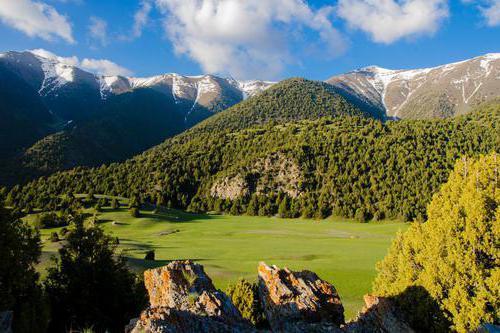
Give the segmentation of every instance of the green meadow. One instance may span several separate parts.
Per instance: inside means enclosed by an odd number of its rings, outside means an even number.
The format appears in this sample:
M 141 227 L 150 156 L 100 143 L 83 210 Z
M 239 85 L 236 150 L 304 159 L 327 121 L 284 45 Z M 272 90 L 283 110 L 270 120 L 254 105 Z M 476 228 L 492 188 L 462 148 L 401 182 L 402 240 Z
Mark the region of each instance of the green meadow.
M 261 261 L 281 267 L 286 266 L 293 270 L 311 270 L 334 285 L 340 294 L 348 318 L 354 316 L 363 304 L 363 295 L 370 292 L 372 282 L 376 274 L 375 264 L 384 257 L 391 242 L 398 230 L 404 230 L 408 225 L 395 221 L 361 223 L 334 217 L 324 220 L 286 219 L 261 217 L 191 214 L 175 210 L 164 210 L 160 212 L 141 211 L 141 218 L 133 218 L 125 208 L 114 210 L 105 208 L 98 216 L 100 225 L 109 233 L 119 238 L 119 249 L 128 259 L 131 267 L 139 273 L 147 268 L 161 266 L 174 259 L 191 259 L 203 265 L 217 287 L 225 291 L 228 284 L 237 280 L 241 277 L 255 281 L 257 276 L 257 265 Z M 50 264 L 50 257 L 56 254 L 61 243 L 52 243 L 49 239 L 50 234 L 60 228 L 42 229 L 43 253 L 40 268 L 43 272 Z M 155 250 L 156 261 L 144 261 L 145 252 L 151 249 Z

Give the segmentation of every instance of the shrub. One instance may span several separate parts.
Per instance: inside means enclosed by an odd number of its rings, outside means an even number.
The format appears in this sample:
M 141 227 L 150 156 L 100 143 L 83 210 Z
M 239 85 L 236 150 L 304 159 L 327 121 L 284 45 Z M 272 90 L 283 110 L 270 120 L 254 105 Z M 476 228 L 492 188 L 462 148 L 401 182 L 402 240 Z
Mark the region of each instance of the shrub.
M 253 284 L 241 278 L 236 284 L 229 285 L 226 293 L 231 299 L 233 303 L 238 309 L 244 318 L 250 321 L 254 326 L 262 326 L 264 323 L 264 317 L 262 308 L 258 296 L 258 288 L 257 284 Z
M 60 233 L 63 237 L 66 236 L 66 235 L 68 232 L 69 231 L 67 227 L 63 227 L 60 231 Z
M 111 208 L 114 209 L 118 209 L 120 206 L 119 202 L 115 197 L 113 200 L 112 198 L 111 204 Z
M 359 208 L 358 210 L 357 208 L 355 215 L 355 219 L 359 222 L 364 223 L 368 221 L 369 219 L 369 215 L 367 211 L 363 208 Z
M 50 241 L 54 243 L 54 242 L 58 242 L 60 241 L 59 236 L 57 232 L 52 232 L 50 236 Z
M 150 250 L 148 251 L 147 251 L 144 259 L 147 260 L 153 260 L 154 262 L 155 258 L 155 252 L 154 250 Z
M 139 218 L 140 216 L 140 211 L 137 207 L 133 207 L 129 209 L 130 215 L 135 218 Z
M 412 302 L 419 305 L 407 313 L 413 322 L 425 321 L 433 323 L 427 331 L 438 331 L 449 319 L 453 330 L 460 332 L 475 331 L 481 323 L 500 323 L 500 282 L 499 258 L 500 254 L 498 247 L 500 208 L 500 183 L 498 179 L 498 165 L 496 155 L 492 154 L 472 161 L 464 160 L 457 163 L 447 182 L 435 196 L 428 208 L 428 221 L 424 223 L 415 222 L 404 234 L 399 234 L 393 242 L 388 254 L 378 266 L 379 273 L 374 283 L 374 293 L 384 296 L 396 297 L 410 287 L 422 287 L 443 311 L 444 321 L 442 316 L 434 316 L 435 308 L 429 308 L 415 297 Z

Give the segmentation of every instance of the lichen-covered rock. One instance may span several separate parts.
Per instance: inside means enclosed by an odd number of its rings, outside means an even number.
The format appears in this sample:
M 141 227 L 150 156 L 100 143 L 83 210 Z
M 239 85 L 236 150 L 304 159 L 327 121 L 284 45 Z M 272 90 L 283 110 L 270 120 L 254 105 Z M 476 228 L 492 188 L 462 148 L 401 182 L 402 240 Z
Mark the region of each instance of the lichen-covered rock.
M 275 266 L 268 266 L 264 263 L 260 263 L 258 268 L 259 284 L 259 291 L 267 319 L 273 331 L 280 332 L 284 331 L 289 332 L 309 331 L 318 332 L 338 332 L 340 325 L 344 324 L 344 309 L 336 290 L 331 284 L 321 279 L 314 273 L 309 271 L 293 272 L 287 269 L 280 269 Z
M 131 322 L 132 326 L 131 332 L 239 332 L 249 332 L 253 330 L 248 322 L 244 320 L 238 310 L 231 302 L 227 295 L 215 288 L 211 280 L 205 273 L 202 266 L 189 261 L 174 261 L 163 267 L 145 271 L 144 275 L 145 285 L 148 291 L 150 300 L 150 306 L 135 323 Z
M 381 297 L 369 295 L 364 295 L 365 306 L 357 317 L 357 318 L 350 322 L 343 328 L 346 333 L 413 333 L 414 331 L 402 318 L 396 307 L 394 305 L 389 299 Z

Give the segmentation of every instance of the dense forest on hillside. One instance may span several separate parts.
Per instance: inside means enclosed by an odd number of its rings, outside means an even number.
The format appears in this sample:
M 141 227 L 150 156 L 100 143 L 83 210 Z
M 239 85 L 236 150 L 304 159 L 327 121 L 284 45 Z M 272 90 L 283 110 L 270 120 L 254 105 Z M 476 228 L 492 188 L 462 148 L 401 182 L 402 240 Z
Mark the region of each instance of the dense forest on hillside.
M 398 216 L 408 220 L 425 218 L 425 209 L 435 191 L 445 181 L 457 158 L 496 151 L 500 148 L 499 122 L 500 104 L 491 102 L 467 116 L 446 120 L 382 122 L 369 118 L 354 116 L 327 117 L 316 120 L 306 120 L 281 124 L 271 123 L 238 131 L 222 130 L 201 131 L 197 128 L 168 140 L 161 145 L 126 162 L 92 169 L 79 168 L 36 180 L 23 187 L 15 186 L 7 196 L 7 204 L 28 209 L 37 208 L 53 209 L 67 201 L 65 196 L 74 193 L 99 193 L 134 198 L 135 202 L 148 202 L 196 211 L 224 211 L 236 214 L 320 217 L 335 214 L 364 220 Z

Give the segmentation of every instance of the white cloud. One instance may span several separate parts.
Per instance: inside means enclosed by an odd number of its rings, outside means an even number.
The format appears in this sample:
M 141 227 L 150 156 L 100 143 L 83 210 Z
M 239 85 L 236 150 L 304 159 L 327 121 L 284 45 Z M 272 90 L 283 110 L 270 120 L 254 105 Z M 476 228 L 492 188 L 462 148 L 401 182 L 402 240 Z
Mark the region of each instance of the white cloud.
M 79 61 L 78 57 L 74 56 L 68 57 L 61 57 L 51 52 L 44 49 L 36 49 L 29 51 L 41 57 L 42 57 L 55 60 L 62 63 L 73 66 L 79 66 Z
M 141 6 L 139 10 L 135 13 L 134 18 L 134 24 L 132 30 L 132 38 L 137 38 L 141 36 L 144 28 L 147 24 L 149 20 L 149 15 L 152 9 L 152 5 L 150 1 L 146 0 L 141 1 Z
M 389 44 L 406 37 L 410 37 L 422 35 L 431 35 L 437 31 L 442 20 L 448 17 L 449 13 L 447 0 L 343 0 L 339 0 L 338 5 L 338 15 L 345 20 L 352 28 L 359 29 L 369 34 L 374 42 Z
M 165 14 L 164 26 L 167 36 L 173 43 L 176 53 L 186 55 L 200 64 L 204 71 L 212 73 L 229 73 L 240 78 L 256 77 L 265 78 L 274 78 L 283 70 L 286 65 L 294 62 L 296 57 L 291 46 L 294 42 L 300 43 L 302 32 L 307 29 L 317 34 L 317 40 L 321 41 L 323 57 L 337 55 L 345 50 L 345 45 L 341 36 L 331 23 L 333 8 L 327 6 L 314 11 L 302 0 L 275 0 L 271 1 L 255 0 L 156 0 L 157 7 Z
M 66 57 L 62 57 L 44 49 L 36 49 L 29 51 L 39 56 L 50 59 L 69 65 L 82 68 L 82 69 L 98 74 L 111 76 L 116 75 L 129 76 L 133 74 L 133 72 L 109 60 L 105 59 L 98 59 L 84 58 L 81 62 L 77 56 Z
M 58 13 L 55 8 L 42 2 L 29 0 L 0 0 L 0 20 L 7 25 L 23 32 L 31 37 L 39 37 L 46 40 L 51 41 L 58 37 L 70 43 L 75 43 L 72 33 L 72 28 L 70 23 L 66 17 Z
M 98 42 L 101 46 L 106 46 L 108 42 L 107 31 L 107 22 L 101 18 L 95 17 L 94 16 L 90 18 L 90 24 L 88 28 L 90 37 L 94 40 Z
M 500 0 L 462 0 L 463 3 L 468 4 L 473 4 L 477 6 L 484 18 L 487 25 L 491 27 L 500 26 Z
M 80 67 L 89 71 L 99 74 L 109 76 L 117 75 L 128 76 L 134 74 L 129 70 L 111 61 L 104 59 L 92 59 L 86 58 L 81 61 Z
M 486 19 L 487 24 L 492 27 L 500 25 L 500 0 L 492 0 L 494 1 L 489 1 L 489 4 L 485 7 L 481 9 L 481 10 L 483 14 Z

